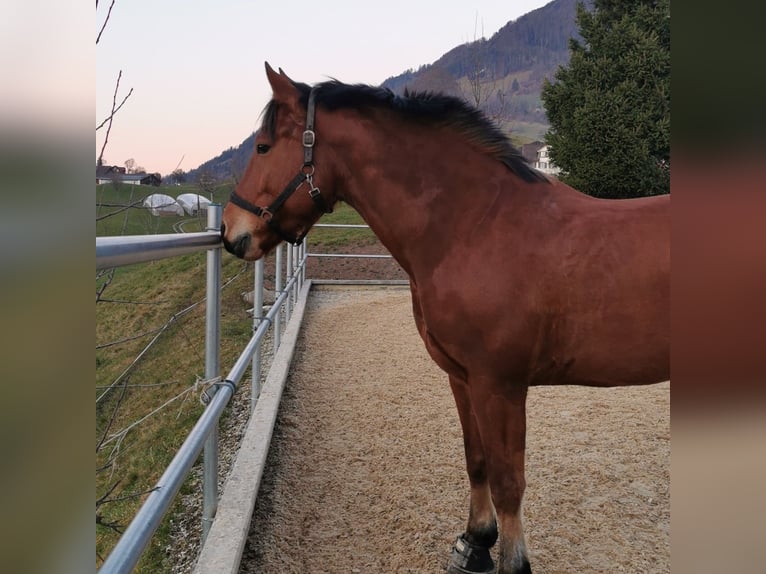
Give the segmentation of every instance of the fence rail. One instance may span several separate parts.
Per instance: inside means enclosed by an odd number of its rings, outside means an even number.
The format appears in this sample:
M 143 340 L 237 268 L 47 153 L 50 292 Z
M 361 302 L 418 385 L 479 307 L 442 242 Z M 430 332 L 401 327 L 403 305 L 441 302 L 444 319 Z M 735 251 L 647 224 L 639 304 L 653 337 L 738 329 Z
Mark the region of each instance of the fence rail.
M 96 269 L 99 270 L 183 255 L 221 246 L 220 232 L 216 229 L 203 232 L 177 234 L 101 237 L 96 237 Z M 208 211 L 209 214 L 217 212 L 220 220 L 220 205 L 218 210 L 213 209 Z

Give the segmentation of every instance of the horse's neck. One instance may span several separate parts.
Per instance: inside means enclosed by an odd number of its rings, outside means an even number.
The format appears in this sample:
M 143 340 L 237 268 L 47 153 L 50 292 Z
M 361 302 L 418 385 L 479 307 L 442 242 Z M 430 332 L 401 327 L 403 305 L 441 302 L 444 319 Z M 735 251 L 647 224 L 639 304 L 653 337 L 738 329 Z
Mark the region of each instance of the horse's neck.
M 417 133 L 410 137 L 385 132 L 375 133 L 359 131 L 355 140 L 352 125 L 344 134 L 345 149 L 336 147 L 337 157 L 345 163 L 339 197 L 356 209 L 388 250 L 411 276 L 418 259 L 425 257 L 431 260 L 443 256 L 455 236 L 459 237 L 472 225 L 480 224 L 483 215 L 497 202 L 500 188 L 508 194 L 508 180 L 513 177 L 501 163 L 468 148 L 466 144 L 456 143 Z

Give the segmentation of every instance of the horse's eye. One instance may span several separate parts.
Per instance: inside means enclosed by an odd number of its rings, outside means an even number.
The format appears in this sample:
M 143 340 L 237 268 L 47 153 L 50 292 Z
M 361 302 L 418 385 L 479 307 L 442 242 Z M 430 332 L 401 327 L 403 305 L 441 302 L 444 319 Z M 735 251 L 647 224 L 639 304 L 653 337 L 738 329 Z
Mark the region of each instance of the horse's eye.
M 257 144 L 256 148 L 256 152 L 259 154 L 263 154 L 267 153 L 270 149 L 271 145 L 270 147 L 268 144 Z

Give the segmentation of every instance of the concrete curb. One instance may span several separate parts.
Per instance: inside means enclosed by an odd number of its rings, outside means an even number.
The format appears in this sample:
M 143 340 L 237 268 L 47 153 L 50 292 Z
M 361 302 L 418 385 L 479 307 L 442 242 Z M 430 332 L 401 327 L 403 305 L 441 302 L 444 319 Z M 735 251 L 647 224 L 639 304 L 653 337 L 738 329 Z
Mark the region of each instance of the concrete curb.
M 312 281 L 307 279 L 300 293 L 282 337 L 280 346 L 275 356 L 242 441 L 237 458 L 226 482 L 214 520 L 193 572 L 195 574 L 237 574 L 248 533 L 252 515 L 266 460 L 280 402 L 299 334 Z

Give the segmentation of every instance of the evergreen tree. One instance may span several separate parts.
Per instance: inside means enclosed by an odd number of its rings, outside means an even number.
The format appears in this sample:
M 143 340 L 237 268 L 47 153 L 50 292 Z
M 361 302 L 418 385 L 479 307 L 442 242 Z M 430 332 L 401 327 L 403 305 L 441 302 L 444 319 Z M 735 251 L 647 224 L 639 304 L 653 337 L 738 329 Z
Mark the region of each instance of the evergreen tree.
M 567 68 L 559 68 L 552 83 L 545 81 L 542 93 L 551 127 L 546 137 L 553 162 L 563 170 L 562 179 L 580 191 L 599 197 L 623 198 L 667 193 L 670 189 L 670 0 L 595 0 L 592 13 L 578 5 L 577 21 L 583 41 L 570 40 L 570 61 Z

